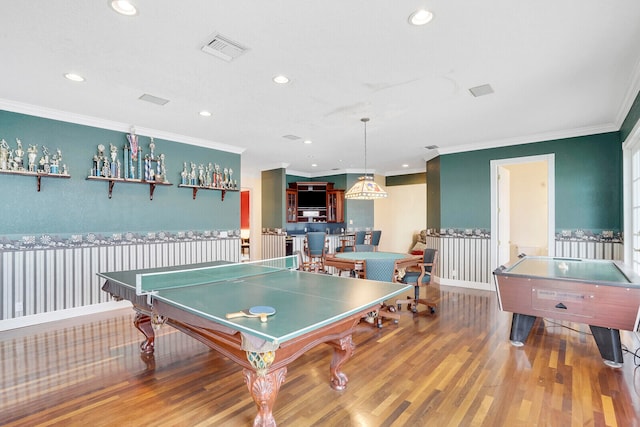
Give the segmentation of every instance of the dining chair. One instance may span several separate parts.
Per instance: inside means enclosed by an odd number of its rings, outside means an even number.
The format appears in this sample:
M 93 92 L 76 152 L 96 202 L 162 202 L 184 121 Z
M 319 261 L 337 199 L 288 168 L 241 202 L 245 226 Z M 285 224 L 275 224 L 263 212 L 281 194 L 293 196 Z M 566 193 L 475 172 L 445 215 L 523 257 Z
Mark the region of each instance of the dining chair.
M 406 300 L 397 299 L 396 303 L 399 311 L 401 308 L 402 304 L 407 304 L 407 308 L 411 310 L 413 313 L 417 313 L 417 308 L 418 304 L 426 305 L 432 315 L 436 312 L 436 305 L 430 302 L 426 299 L 420 298 L 420 288 L 428 286 L 431 282 L 432 275 L 435 271 L 435 266 L 437 261 L 438 249 L 426 248 L 423 253 L 423 258 L 421 263 L 419 263 L 420 271 L 406 271 L 404 276 L 398 281 L 402 283 L 414 285 L 414 298 L 407 297 Z
M 356 231 L 355 234 L 355 245 L 358 245 L 365 244 L 365 240 L 367 233 L 367 231 Z
M 371 233 L 371 244 L 374 248 L 374 252 L 378 250 L 378 248 L 381 236 L 381 230 L 373 230 Z
M 323 232 L 308 232 L 305 237 L 304 246 L 304 252 L 306 259 L 304 263 L 304 268 L 306 271 L 325 272 L 324 262 L 326 254 L 328 251 L 328 247 L 329 241 L 327 235 Z
M 367 259 L 364 264 L 365 278 L 369 280 L 373 280 L 389 282 L 396 282 L 397 265 L 395 259 Z M 381 307 L 377 310 L 368 314 L 365 320 L 372 323 L 377 319 L 377 324 L 378 328 L 382 328 L 382 318 L 394 319 L 394 323 L 398 323 L 400 316 L 393 306 L 389 306 L 383 303 Z

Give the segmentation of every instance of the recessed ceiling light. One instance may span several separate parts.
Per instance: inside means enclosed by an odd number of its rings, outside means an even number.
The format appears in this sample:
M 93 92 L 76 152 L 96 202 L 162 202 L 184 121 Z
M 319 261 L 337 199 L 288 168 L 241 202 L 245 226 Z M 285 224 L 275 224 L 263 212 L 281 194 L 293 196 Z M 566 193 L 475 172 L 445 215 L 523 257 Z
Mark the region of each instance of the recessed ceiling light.
M 273 78 L 273 80 L 274 82 L 280 84 L 285 84 L 289 82 L 289 78 L 283 75 L 278 75 Z
M 319 166 L 315 163 L 314 163 L 310 166 L 315 167 Z
M 85 80 L 83 76 L 73 73 L 67 73 L 63 76 L 69 80 L 76 82 L 84 82 Z
M 409 17 L 409 23 L 417 26 L 424 25 L 430 22 L 434 17 L 433 13 L 429 11 L 424 9 L 420 9 L 412 13 Z
M 404 168 L 408 168 L 409 166 L 409 164 L 402 164 L 403 169 Z
M 134 4 L 127 0 L 110 0 L 109 2 L 112 9 L 118 13 L 127 16 L 133 16 L 137 14 L 137 10 Z
M 199 115 L 205 117 L 209 117 L 213 114 L 211 112 L 204 110 L 203 110 L 199 112 Z
M 309 145 L 307 144 L 312 144 L 312 141 L 310 140 L 304 140 L 303 143 Z

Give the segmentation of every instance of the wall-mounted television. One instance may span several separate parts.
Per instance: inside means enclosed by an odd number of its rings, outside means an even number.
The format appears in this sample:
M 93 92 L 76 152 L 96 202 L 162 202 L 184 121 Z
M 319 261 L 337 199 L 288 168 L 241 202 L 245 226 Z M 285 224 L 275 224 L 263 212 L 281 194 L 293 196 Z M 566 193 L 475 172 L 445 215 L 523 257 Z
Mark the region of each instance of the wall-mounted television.
M 298 209 L 309 208 L 326 208 L 326 191 L 298 191 Z

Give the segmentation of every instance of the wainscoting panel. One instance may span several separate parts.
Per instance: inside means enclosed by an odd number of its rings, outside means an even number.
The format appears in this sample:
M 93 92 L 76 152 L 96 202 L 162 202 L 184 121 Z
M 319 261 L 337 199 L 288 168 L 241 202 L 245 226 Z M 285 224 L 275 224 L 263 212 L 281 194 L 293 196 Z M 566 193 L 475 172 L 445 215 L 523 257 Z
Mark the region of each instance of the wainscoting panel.
M 556 240 L 555 245 L 555 256 L 562 257 L 596 259 L 615 260 L 622 260 L 624 250 L 622 242 L 604 241 L 565 240 Z
M 231 238 L 187 239 L 179 241 L 126 243 L 107 245 L 85 245 L 69 248 L 22 248 L 18 250 L 0 251 L 0 294 L 2 301 L 0 308 L 0 320 L 90 305 L 109 301 L 110 297 L 101 288 L 98 272 L 161 267 L 224 260 L 239 263 L 240 253 L 240 238 Z
M 262 234 L 262 258 L 267 259 L 283 257 L 286 255 L 286 235 L 270 234 Z
M 490 258 L 490 239 L 479 237 L 441 237 L 427 236 L 427 247 L 439 249 L 439 260 L 435 275 L 439 278 L 482 283 L 490 283 L 491 279 Z

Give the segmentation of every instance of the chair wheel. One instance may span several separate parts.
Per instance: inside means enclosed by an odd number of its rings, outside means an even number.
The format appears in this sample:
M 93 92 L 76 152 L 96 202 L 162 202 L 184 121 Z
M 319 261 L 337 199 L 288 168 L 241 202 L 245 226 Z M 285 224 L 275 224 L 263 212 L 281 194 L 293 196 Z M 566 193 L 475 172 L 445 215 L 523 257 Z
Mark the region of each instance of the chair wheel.
M 435 314 L 436 312 L 436 311 L 435 307 L 430 307 L 430 312 L 431 314 Z
M 417 311 L 417 306 L 415 306 L 411 308 L 412 313 L 415 313 L 413 314 L 417 313 L 418 309 Z
M 400 305 L 402 304 L 397 304 L 397 310 L 400 311 L 402 306 Z

